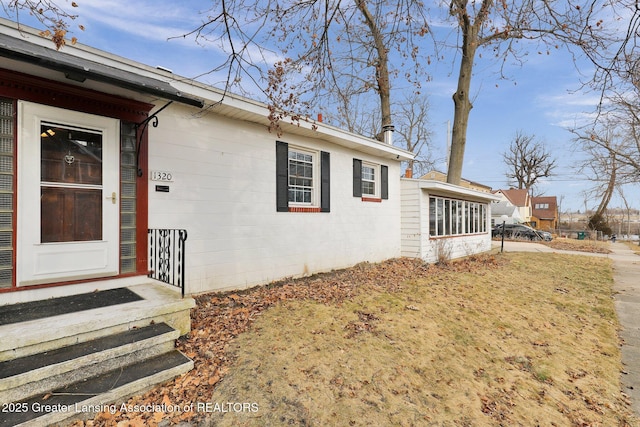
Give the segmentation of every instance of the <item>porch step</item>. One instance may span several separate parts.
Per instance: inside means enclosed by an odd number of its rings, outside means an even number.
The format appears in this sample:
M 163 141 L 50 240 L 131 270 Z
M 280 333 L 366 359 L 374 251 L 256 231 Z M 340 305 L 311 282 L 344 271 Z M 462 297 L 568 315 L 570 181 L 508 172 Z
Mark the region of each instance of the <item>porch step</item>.
M 127 288 L 116 288 L 101 291 L 78 294 L 29 302 L 19 303 L 0 306 L 0 325 L 10 324 L 22 322 L 30 320 L 41 319 L 69 313 L 84 311 L 97 308 L 137 301 L 142 299 L 139 295 Z
M 141 298 L 133 301 L 79 311 L 68 312 L 48 317 L 0 325 L 0 362 L 36 354 L 114 334 L 149 325 L 151 323 L 166 323 L 184 335 L 190 331 L 190 309 L 196 305 L 192 298 L 181 298 L 179 294 L 161 285 L 149 283 L 133 286 L 128 288 Z M 49 300 L 61 305 L 71 307 L 75 306 L 65 298 Z M 19 310 L 15 315 L 20 316 Z
M 180 294 L 159 284 L 149 283 L 131 286 L 124 290 L 75 295 L 0 307 L 4 319 L 0 325 L 0 427 L 20 425 L 44 426 L 90 416 L 87 412 L 97 412 L 108 403 L 120 405 L 129 397 L 192 369 L 194 363 L 175 349 L 175 340 L 190 331 L 190 309 L 196 304 L 192 298 L 181 298 Z M 104 298 L 114 298 L 106 305 Z M 43 310 L 48 317 L 42 317 Z
M 98 339 L 8 361 L 0 362 L 0 403 L 14 402 L 61 387 L 85 378 L 101 374 L 115 368 L 174 350 L 174 342 L 179 336 L 179 332 L 164 323 L 160 323 L 141 328 L 134 329 Z
M 120 409 L 124 398 L 141 392 L 156 384 L 164 382 L 192 369 L 194 363 L 176 349 L 172 352 L 114 370 L 55 390 L 48 394 L 46 399 L 42 395 L 13 404 L 13 409 L 19 409 L 0 413 L 0 426 L 44 426 L 62 422 L 74 418 L 79 418 L 89 415 L 93 412 L 98 412 L 107 405 L 117 402 L 115 408 Z M 167 412 L 177 408 L 166 408 Z M 161 401 L 153 404 L 162 405 Z

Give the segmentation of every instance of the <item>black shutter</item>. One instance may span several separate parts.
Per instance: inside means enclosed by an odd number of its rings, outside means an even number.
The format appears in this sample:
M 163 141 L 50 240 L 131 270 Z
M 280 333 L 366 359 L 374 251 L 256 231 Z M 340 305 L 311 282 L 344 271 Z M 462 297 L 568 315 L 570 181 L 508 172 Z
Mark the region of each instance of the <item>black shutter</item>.
M 321 196 L 321 212 L 330 212 L 330 153 L 322 151 L 321 154 L 321 186 L 320 190 Z
M 280 141 L 276 141 L 276 189 L 277 211 L 280 212 L 288 212 L 289 208 L 288 207 L 288 144 Z
M 383 165 L 381 167 L 381 199 L 388 199 L 388 167 Z
M 362 197 L 362 161 L 354 158 L 353 161 L 353 197 Z

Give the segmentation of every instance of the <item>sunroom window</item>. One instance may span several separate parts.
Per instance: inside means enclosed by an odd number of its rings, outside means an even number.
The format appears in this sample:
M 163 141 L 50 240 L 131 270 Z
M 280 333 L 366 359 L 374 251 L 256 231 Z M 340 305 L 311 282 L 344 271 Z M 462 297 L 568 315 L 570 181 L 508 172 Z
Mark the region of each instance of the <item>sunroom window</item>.
M 433 196 L 429 198 L 429 233 L 432 237 L 484 233 L 487 231 L 487 214 L 488 208 L 486 204 L 482 203 L 438 197 Z

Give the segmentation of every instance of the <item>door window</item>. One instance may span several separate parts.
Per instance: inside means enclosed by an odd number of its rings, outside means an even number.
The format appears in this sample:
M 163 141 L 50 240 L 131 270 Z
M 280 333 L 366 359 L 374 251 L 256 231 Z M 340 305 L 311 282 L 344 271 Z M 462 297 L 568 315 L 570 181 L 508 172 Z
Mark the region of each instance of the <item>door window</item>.
M 103 140 L 101 131 L 75 128 L 44 122 L 41 125 L 40 141 L 41 148 L 41 243 L 102 240 L 102 156 Z

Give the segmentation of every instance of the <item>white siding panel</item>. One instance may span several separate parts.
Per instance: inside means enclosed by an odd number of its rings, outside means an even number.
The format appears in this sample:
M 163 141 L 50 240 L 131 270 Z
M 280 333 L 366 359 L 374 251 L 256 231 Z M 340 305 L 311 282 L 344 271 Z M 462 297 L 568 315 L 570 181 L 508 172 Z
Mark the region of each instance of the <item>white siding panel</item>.
M 452 259 L 464 257 L 488 251 L 491 249 L 491 239 L 490 234 L 459 236 L 450 238 L 426 239 L 425 244 L 425 249 L 423 258 L 426 262 L 433 263 L 438 262 L 438 251 L 443 250 L 447 251 Z
M 173 182 L 167 183 L 149 182 L 149 228 L 183 228 L 188 230 L 186 260 L 187 292 L 194 293 L 252 286 L 292 276 L 298 276 L 347 267 L 365 261 L 375 262 L 400 256 L 400 162 L 383 161 L 368 154 L 353 152 L 346 148 L 309 138 L 285 135 L 278 137 L 259 125 L 231 120 L 209 113 L 201 117 L 192 116 L 188 107 L 173 105 L 160 114 L 159 127 L 149 129 L 149 169 L 172 172 Z M 331 172 L 331 213 L 276 213 L 275 144 L 276 139 L 301 147 L 330 152 Z M 381 202 L 365 202 L 352 196 L 352 161 L 353 157 L 389 166 L 389 199 Z M 169 185 L 170 193 L 155 192 L 155 184 Z
M 401 180 L 401 187 L 401 252 L 402 256 L 417 258 L 422 258 L 422 247 L 421 243 L 422 233 L 422 215 L 420 203 L 421 203 L 421 191 L 413 181 Z

